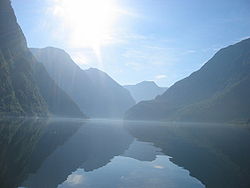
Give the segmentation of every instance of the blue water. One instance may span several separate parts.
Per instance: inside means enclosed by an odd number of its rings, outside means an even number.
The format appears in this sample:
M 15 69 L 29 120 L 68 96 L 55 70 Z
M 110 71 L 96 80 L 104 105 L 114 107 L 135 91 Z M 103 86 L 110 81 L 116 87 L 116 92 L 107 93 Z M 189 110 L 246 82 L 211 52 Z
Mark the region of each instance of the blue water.
M 25 181 L 22 183 L 22 187 L 33 187 L 37 188 L 41 187 L 78 188 L 150 188 L 190 188 L 200 188 L 205 187 L 200 181 L 190 175 L 189 171 L 177 165 L 170 161 L 170 157 L 162 153 L 160 148 L 156 147 L 153 143 L 139 141 L 124 128 L 122 121 L 89 121 L 83 125 L 65 142 L 54 150 L 43 162 L 36 172 L 29 174 Z M 59 136 L 58 132 L 64 131 L 62 129 L 54 130 L 54 137 Z
M 201 182 L 194 178 L 190 176 L 188 171 L 172 163 L 167 156 L 157 155 L 155 160 L 151 161 L 142 161 L 128 157 L 118 156 L 114 157 L 111 162 L 106 165 L 105 166 L 90 172 L 86 172 L 80 168 L 68 176 L 67 180 L 57 187 L 62 188 L 67 188 L 69 187 L 80 188 L 84 187 L 89 188 L 109 187 L 110 188 L 148 188 L 156 187 L 159 188 L 163 188 L 167 187 L 172 188 L 200 188 L 204 187 Z
M 128 122 L 109 120 L 92 120 L 86 121 L 78 120 L 56 119 L 58 120 L 12 121 L 6 121 L 0 122 L 0 142 L 1 146 L 0 159 L 0 166 L 2 170 L 0 176 L 1 187 L 49 188 L 176 188 L 201 188 L 205 187 L 220 188 L 250 188 L 250 130 L 248 126 L 217 124 L 145 122 Z

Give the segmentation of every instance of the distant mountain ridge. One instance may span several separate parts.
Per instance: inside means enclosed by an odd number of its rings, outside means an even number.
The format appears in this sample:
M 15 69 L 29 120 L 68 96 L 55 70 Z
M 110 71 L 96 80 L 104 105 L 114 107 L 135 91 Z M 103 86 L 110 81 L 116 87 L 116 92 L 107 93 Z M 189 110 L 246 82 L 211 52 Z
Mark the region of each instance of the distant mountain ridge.
M 79 106 L 81 110 L 89 116 L 92 117 L 108 118 L 112 117 L 122 117 L 126 111 L 136 103 L 128 91 L 111 78 L 110 76 L 103 72 L 97 69 L 91 68 L 87 70 L 82 70 L 71 58 L 64 50 L 59 49 L 51 47 L 40 49 L 30 49 L 39 62 L 43 64 L 50 75 L 55 81 Z
M 128 89 L 135 100 L 137 102 L 143 101 L 146 100 L 151 100 L 155 98 L 155 97 L 164 93 L 167 89 L 166 87 L 160 87 L 153 81 L 144 81 L 134 85 L 124 85 L 125 88 Z
M 182 121 L 201 121 L 224 122 L 241 121 L 246 122 L 250 117 L 250 39 L 246 39 L 233 45 L 231 45 L 218 51 L 201 69 L 193 73 L 188 77 L 177 82 L 162 95 L 153 100 L 139 103 L 130 109 L 126 114 L 126 118 L 131 119 L 169 120 Z
M 36 60 L 27 47 L 26 39 L 20 27 L 17 22 L 13 9 L 12 9 L 10 0 L 1 0 L 0 3 L 0 116 L 46 116 L 50 115 L 61 116 L 70 116 L 84 117 L 84 116 L 76 104 L 54 83 L 45 70 Z

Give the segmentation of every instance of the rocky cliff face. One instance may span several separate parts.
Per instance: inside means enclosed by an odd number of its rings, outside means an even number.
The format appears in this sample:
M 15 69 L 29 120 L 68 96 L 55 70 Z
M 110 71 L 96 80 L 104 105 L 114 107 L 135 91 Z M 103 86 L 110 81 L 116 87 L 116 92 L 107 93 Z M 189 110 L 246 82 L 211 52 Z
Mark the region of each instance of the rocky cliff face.
M 68 100 L 66 94 L 62 92 L 55 83 L 52 87 L 58 92 L 50 92 L 49 96 L 45 96 L 42 90 L 48 90 L 53 81 L 48 76 L 47 81 L 47 86 L 46 83 L 42 89 L 40 84 L 38 82 L 36 76 L 39 74 L 46 75 L 46 71 L 42 68 L 38 68 L 38 63 L 27 47 L 26 40 L 22 31 L 18 24 L 13 10 L 11 6 L 11 2 L 8 0 L 1 0 L 0 3 L 0 115 L 14 115 L 37 116 L 46 116 L 50 113 L 57 115 L 62 115 L 60 109 L 50 111 L 53 104 L 50 102 L 59 97 L 65 100 Z M 71 101 L 70 101 L 68 106 L 64 106 L 64 108 L 72 109 L 77 115 L 82 114 L 78 107 Z M 64 114 L 68 116 L 73 114 Z
M 0 90 L 1 95 L 0 108 L 1 114 L 20 115 L 20 114 L 37 115 L 46 115 L 48 111 L 47 110 L 47 105 L 40 93 L 36 84 L 33 77 L 32 66 L 32 59 L 30 59 L 31 55 L 27 47 L 25 38 L 18 24 L 9 0 L 1 0 L 0 5 L 0 67 L 1 65 L 0 73 L 1 71 Z

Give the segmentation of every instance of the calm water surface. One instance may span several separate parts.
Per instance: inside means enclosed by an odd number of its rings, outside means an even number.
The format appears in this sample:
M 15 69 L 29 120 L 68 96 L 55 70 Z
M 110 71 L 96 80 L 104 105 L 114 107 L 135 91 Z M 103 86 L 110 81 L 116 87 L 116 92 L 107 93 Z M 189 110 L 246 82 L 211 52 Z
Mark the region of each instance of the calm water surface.
M 229 125 L 183 124 L 179 124 L 139 122 L 129 122 L 106 120 L 90 120 L 85 122 L 64 120 L 22 120 L 4 120 L 0 122 L 1 146 L 0 164 L 1 170 L 0 178 L 1 187 L 60 188 L 131 188 L 175 188 L 232 187 L 249 187 L 250 169 L 250 133 L 249 128 Z

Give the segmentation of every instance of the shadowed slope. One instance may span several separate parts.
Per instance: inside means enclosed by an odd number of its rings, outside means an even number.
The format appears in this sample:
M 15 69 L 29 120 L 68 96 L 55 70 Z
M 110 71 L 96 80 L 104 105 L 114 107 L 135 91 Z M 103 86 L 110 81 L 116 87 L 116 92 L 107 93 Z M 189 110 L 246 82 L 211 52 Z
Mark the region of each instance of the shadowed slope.
M 49 113 L 58 116 L 77 116 L 83 117 L 82 113 L 76 105 L 54 82 L 49 76 L 43 66 L 38 64 L 38 63 L 27 47 L 26 40 L 18 24 L 9 0 L 1 0 L 0 3 L 0 79 L 0 115 L 14 115 L 37 116 L 47 116 Z
M 162 95 L 151 101 L 142 102 L 130 109 L 127 114 L 126 117 L 130 119 L 147 119 L 170 120 L 195 121 L 245 121 L 250 118 L 250 101 L 249 97 L 250 89 L 250 84 L 249 80 L 250 76 L 250 39 L 246 39 L 236 44 L 222 49 L 218 52 L 199 70 L 188 77 L 176 83 L 171 87 Z

